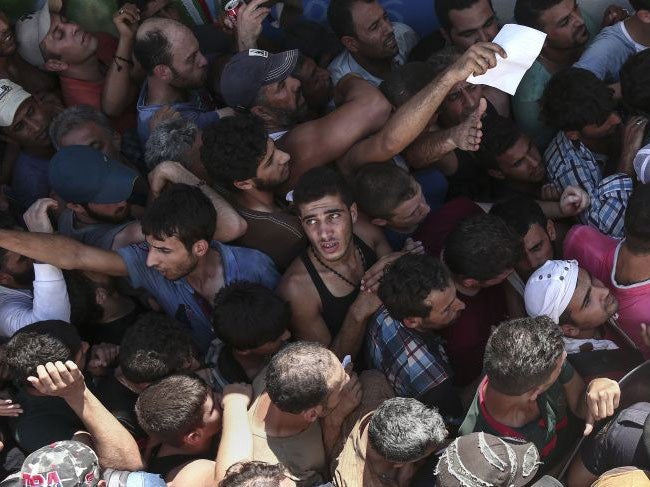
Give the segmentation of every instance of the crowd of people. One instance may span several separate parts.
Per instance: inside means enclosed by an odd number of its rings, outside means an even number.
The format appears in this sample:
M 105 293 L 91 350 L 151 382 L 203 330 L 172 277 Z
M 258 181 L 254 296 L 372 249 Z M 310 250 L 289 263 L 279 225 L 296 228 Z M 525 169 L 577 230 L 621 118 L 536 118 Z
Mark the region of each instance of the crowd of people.
M 467 81 L 496 67 L 509 53 L 493 41 L 506 19 L 497 18 L 491 0 L 435 0 L 439 31 L 421 39 L 409 25 L 392 21 L 378 0 L 330 0 L 326 26 L 305 20 L 297 1 L 213 1 L 221 16 L 216 23 L 186 25 L 171 0 L 121 0 L 113 17 L 115 33 L 91 32 L 66 17 L 66 2 L 50 2 L 16 20 L 0 13 L 0 475 L 0 486 L 337 487 L 650 486 L 650 390 L 642 379 L 630 396 L 618 381 L 629 373 L 633 382 L 650 352 L 650 101 L 650 0 L 630 0 L 629 9 L 613 4 L 594 20 L 573 0 L 514 0 L 514 23 L 544 32 L 544 46 L 512 96 L 494 87 Z

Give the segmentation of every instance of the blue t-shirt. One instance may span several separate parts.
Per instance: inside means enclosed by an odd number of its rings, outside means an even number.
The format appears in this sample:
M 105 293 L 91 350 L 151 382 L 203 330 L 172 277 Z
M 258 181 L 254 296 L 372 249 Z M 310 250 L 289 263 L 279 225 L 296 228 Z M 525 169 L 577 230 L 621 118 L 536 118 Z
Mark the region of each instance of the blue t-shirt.
M 171 104 L 171 107 L 178 112 L 183 118 L 191 120 L 201 129 L 221 119 L 216 111 L 214 111 L 215 107 L 209 100 L 208 92 L 193 90 L 191 101 L 187 102 Z M 145 79 L 137 102 L 138 120 L 138 135 L 143 148 L 150 134 L 149 125 L 149 121 L 154 114 L 164 106 L 156 104 L 147 105 L 148 84 Z
M 21 151 L 18 157 L 14 163 L 11 185 L 11 189 L 7 194 L 16 204 L 21 211 L 25 210 L 38 199 L 48 197 L 50 192 L 49 177 L 49 159 L 33 156 Z
M 194 341 L 204 355 L 215 336 L 211 322 L 211 310 L 206 308 L 205 300 L 194 290 L 184 278 L 173 281 L 166 279 L 162 274 L 146 265 L 148 250 L 147 244 L 143 242 L 118 249 L 117 251 L 126 263 L 131 283 L 134 288 L 144 288 L 153 296 L 168 315 L 188 326 Z M 261 284 L 271 289 L 275 289 L 280 277 L 271 259 L 265 254 L 257 250 L 226 245 L 213 241 L 210 246 L 219 251 L 222 259 L 225 286 L 235 281 L 243 280 Z

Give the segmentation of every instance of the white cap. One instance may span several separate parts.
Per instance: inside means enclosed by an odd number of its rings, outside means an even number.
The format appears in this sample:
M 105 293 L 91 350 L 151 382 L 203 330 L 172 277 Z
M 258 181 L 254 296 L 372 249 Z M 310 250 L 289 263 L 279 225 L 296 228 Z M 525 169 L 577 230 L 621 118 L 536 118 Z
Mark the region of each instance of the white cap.
M 32 95 L 27 92 L 19 85 L 7 79 L 0 79 L 0 127 L 7 127 L 12 125 L 16 113 L 21 104 Z
M 15 28 L 18 45 L 18 52 L 27 62 L 34 66 L 41 67 L 46 63 L 39 45 L 48 33 L 51 25 L 51 20 L 48 1 L 46 0 L 43 7 L 34 13 L 25 15 L 17 21 Z
M 566 309 L 576 289 L 579 269 L 577 260 L 548 260 L 545 264 L 534 272 L 529 279 L 526 285 L 524 296 L 526 310 L 529 316 L 534 317 L 545 315 L 551 318 L 556 324 L 560 324 L 559 317 Z

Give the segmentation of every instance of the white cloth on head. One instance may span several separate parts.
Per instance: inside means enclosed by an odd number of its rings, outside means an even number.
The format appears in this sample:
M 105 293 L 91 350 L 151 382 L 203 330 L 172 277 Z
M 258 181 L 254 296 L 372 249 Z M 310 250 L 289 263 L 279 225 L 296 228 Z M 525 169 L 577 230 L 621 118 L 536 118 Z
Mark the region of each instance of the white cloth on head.
M 576 260 L 548 260 L 543 266 L 533 272 L 526 285 L 524 296 L 525 305 L 528 315 L 533 317 L 545 315 L 551 318 L 555 323 L 559 325 L 559 317 L 566 309 L 576 289 L 579 267 Z

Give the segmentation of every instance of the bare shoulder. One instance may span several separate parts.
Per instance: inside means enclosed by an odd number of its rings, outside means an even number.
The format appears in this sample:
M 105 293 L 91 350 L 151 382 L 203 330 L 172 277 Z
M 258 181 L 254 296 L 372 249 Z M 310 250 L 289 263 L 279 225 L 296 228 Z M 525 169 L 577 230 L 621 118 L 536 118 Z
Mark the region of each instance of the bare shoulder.
M 198 459 L 190 462 L 182 466 L 177 470 L 170 473 L 166 479 L 168 487 L 183 487 L 189 485 L 197 487 L 210 487 L 214 486 L 215 467 L 215 461 L 204 459 Z
M 289 299 L 295 295 L 299 295 L 303 293 L 304 289 L 311 279 L 300 256 L 293 260 L 293 261 L 285 271 L 281 278 L 280 282 L 277 288 L 277 292 L 286 299 Z

